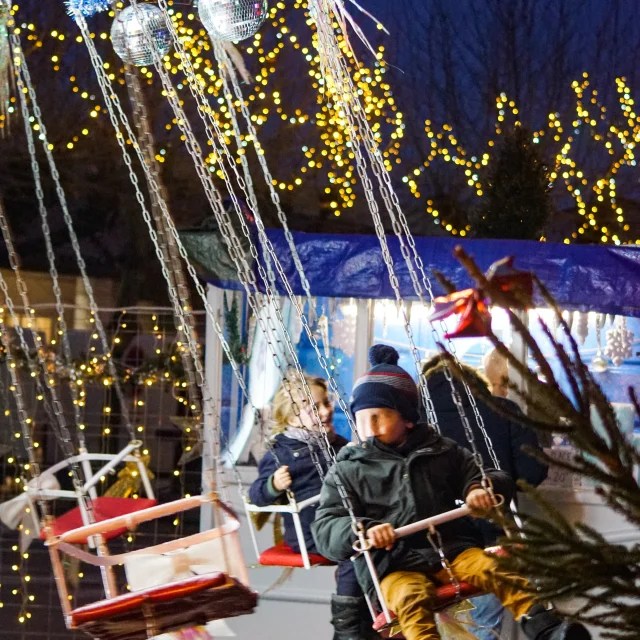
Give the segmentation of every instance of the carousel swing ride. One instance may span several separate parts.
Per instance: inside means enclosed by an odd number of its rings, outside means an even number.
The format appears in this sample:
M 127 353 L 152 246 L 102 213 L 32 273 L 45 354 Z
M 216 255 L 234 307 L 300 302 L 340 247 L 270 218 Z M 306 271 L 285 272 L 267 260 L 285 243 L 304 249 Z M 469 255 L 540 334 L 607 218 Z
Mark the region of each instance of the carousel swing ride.
M 223 498 L 219 408 L 206 378 L 187 287 L 188 274 L 256 421 L 258 416 L 242 372 L 173 221 L 153 154 L 153 139 L 134 66 L 154 66 L 231 259 L 250 308 L 270 348 L 270 355 L 298 416 L 302 400 L 308 403 L 319 431 L 308 433 L 308 446 L 321 479 L 326 467 L 336 460 L 283 316 L 280 292 L 283 288 L 357 442 L 360 438 L 328 358 L 317 339 L 315 301 L 240 84 L 246 70 L 232 42 L 255 35 L 270 11 L 265 0 L 199 0 L 198 13 L 211 38 L 236 145 L 250 139 L 259 161 L 261 177 L 252 176 L 244 152 L 238 156 L 213 114 L 191 59 L 172 20 L 168 0 L 150 3 L 134 0 L 124 9 L 106 0 L 69 0 L 66 4 L 84 42 L 145 223 L 165 279 L 176 328 L 186 347 L 182 354 L 188 379 L 189 406 L 202 440 L 203 424 L 214 437 L 203 443 L 204 494 L 158 505 L 140 451 L 142 445 L 126 413 L 127 404 L 114 369 L 113 378 L 130 441 L 117 455 L 88 453 L 79 412 L 74 413 L 75 443 L 61 405 L 57 380 L 48 375 L 40 338 L 33 328 L 24 332 L 3 278 L 0 284 L 17 336 L 27 355 L 29 334 L 36 348 L 30 368 L 65 460 L 41 473 L 33 447 L 30 420 L 22 399 L 22 385 L 7 349 L 7 363 L 31 477 L 25 493 L 32 524 L 47 544 L 66 625 L 102 640 L 139 640 L 217 620 L 252 613 L 257 603 L 239 542 L 239 520 Z M 438 417 L 429 393 L 383 225 L 382 214 L 387 211 L 417 298 L 428 309 L 438 302 L 345 61 L 335 32 L 353 30 L 370 50 L 369 43 L 342 0 L 309 0 L 308 7 L 315 29 L 324 82 L 343 115 L 344 131 L 349 140 L 413 359 L 428 423 L 438 431 Z M 50 150 L 46 127 L 17 30 L 9 35 L 16 78 L 61 328 L 62 360 L 71 362 L 64 315 L 32 127 L 35 120 L 101 342 L 104 362 L 110 370 L 115 367 L 67 205 L 65 191 Z M 260 565 L 308 569 L 333 563 L 306 550 L 298 513 L 318 502 L 320 496 L 298 503 L 291 494 L 286 505 L 258 508 L 242 497 Z M 214 527 L 199 533 L 123 553 L 111 554 L 107 543 L 140 525 L 197 508 L 212 508 Z M 125 64 L 134 122 L 127 115 L 86 22 L 101 10 L 113 12 L 112 45 Z M 467 416 L 452 372 L 446 368 L 448 384 L 484 487 L 493 496 L 495 508 L 501 508 L 500 496 L 494 496 L 474 434 L 481 433 L 495 469 L 501 467 L 469 386 L 462 384 L 472 415 Z M 397 530 L 398 537 L 425 530 L 451 581 L 437 590 L 439 610 L 479 593 L 473 586 L 457 581 L 442 551 L 437 525 L 470 513 L 463 507 Z M 163 58 L 172 47 L 179 58 L 204 131 L 232 205 L 226 207 Z M 306 299 L 301 302 L 269 237 L 260 214 L 253 179 L 263 179 L 282 227 Z M 61 558 L 62 554 L 100 568 L 105 598 L 93 603 L 72 609 Z M 385 603 L 363 531 L 346 492 L 337 477 L 339 493 L 353 522 L 356 555 L 364 557 L 376 588 L 377 602 L 368 602 L 375 630 L 398 637 L 394 614 Z M 293 518 L 301 552 L 297 553 L 283 543 L 259 553 L 251 515 L 289 512 Z M 99 479 L 125 462 L 135 464 L 147 498 L 106 498 L 95 491 Z M 454 362 L 458 362 L 453 338 L 473 334 L 485 318 L 468 311 L 454 335 L 446 334 L 442 318 L 467 309 L 455 304 L 432 316 L 431 327 L 437 342 L 444 340 Z M 26 315 L 31 315 L 28 297 L 4 212 L 0 222 Z M 54 520 L 47 503 L 58 498 L 76 500 L 76 507 Z M 72 474 L 73 490 L 59 490 L 54 475 L 61 471 Z M 124 565 L 129 591 L 123 594 L 113 569 Z M 68 386 L 78 407 L 78 386 L 72 375 Z M 522 277 L 507 269 L 493 275 L 508 279 Z M 247 224 L 246 207 L 255 223 L 256 234 Z M 147 195 L 136 172 L 141 169 L 148 191 Z M 92 470 L 91 461 L 102 464 L 97 472 Z

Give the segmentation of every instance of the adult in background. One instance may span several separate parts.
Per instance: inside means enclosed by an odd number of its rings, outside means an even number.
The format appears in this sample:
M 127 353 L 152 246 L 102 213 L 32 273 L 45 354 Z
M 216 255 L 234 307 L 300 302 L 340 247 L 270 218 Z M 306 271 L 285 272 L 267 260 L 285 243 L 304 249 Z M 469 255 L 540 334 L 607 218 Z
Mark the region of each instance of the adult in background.
M 533 486 L 539 485 L 547 476 L 548 467 L 521 450 L 525 446 L 535 449 L 539 448 L 538 438 L 535 431 L 510 421 L 492 409 L 475 393 L 474 398 L 501 469 L 509 473 L 514 481 L 522 480 Z M 458 409 L 453 400 L 451 385 L 445 374 L 445 362 L 438 354 L 424 364 L 423 369 L 442 435 L 451 439 L 467 449 L 471 448 L 462 423 Z M 496 356 L 484 362 L 491 379 L 488 383 L 475 369 L 461 363 L 466 375 L 473 378 L 476 386 L 485 391 L 487 395 L 493 393 L 496 400 L 511 410 L 520 412 L 518 405 L 506 398 L 508 390 L 506 381 L 507 371 L 506 362 L 496 352 Z M 471 599 L 475 607 L 471 614 L 477 628 L 473 630 L 479 640 L 494 640 L 503 625 L 504 609 L 498 599 L 491 594 Z M 476 445 L 487 468 L 495 467 L 485 438 L 480 428 L 464 386 L 454 377 L 454 385 L 460 397 L 465 414 L 473 431 Z M 485 547 L 494 546 L 504 531 L 487 520 L 475 520 L 483 536 Z

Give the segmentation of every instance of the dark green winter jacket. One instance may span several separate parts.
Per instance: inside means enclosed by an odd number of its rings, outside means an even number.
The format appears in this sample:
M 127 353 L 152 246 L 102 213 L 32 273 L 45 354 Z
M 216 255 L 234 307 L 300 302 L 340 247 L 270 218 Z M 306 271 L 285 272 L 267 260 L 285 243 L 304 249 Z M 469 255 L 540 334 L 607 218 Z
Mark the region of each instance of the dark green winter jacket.
M 397 449 L 386 446 L 371 438 L 361 445 L 345 447 L 338 455 L 337 461 L 325 479 L 312 531 L 319 553 L 336 562 L 346 560 L 354 554 L 352 546 L 356 538 L 353 532 L 351 518 L 338 490 L 338 478 L 345 490 L 356 517 L 366 529 L 376 524 L 389 523 L 396 528 L 456 508 L 474 486 L 480 486 L 481 475 L 470 452 L 436 433 L 424 424 L 417 424 L 405 445 Z M 434 573 L 441 569 L 439 557 L 428 542 L 425 531 L 398 541 L 391 551 L 374 550 L 372 554 L 380 579 L 395 571 L 406 570 Z M 438 527 L 446 556 L 451 561 L 464 550 L 482 546 L 482 538 L 470 518 L 462 518 Z M 504 496 L 506 505 L 511 499 L 516 488 L 508 474 L 492 469 L 486 469 L 496 493 Z M 373 585 L 363 557 L 356 561 L 356 573 L 361 586 L 371 594 Z

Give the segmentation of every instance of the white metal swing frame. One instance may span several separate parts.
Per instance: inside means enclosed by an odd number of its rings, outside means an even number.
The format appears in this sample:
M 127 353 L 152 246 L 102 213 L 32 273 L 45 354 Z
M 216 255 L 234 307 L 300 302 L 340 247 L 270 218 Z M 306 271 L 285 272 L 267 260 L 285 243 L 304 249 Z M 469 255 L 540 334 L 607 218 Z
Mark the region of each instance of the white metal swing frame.
M 466 504 L 455 509 L 394 529 L 396 540 L 425 530 L 434 531 L 436 526 L 464 517 L 471 515 L 471 510 Z M 392 612 L 389 610 L 382 592 L 378 574 L 370 554 L 371 544 L 358 541 L 353 546 L 355 552 L 363 554 L 371 575 L 378 600 L 382 611 L 380 615 L 384 618 L 383 624 L 375 626 L 377 631 L 385 631 L 397 624 L 397 620 L 392 617 Z M 446 606 L 453 604 L 459 600 L 467 599 L 472 596 L 460 593 L 461 583 L 456 583 L 457 594 Z M 367 595 L 364 594 L 375 625 L 381 618 L 376 613 L 372 603 Z M 495 507 L 500 507 L 504 502 L 501 496 L 496 496 L 499 500 Z
M 37 486 L 27 487 L 26 491 L 35 532 L 40 536 L 41 528 L 35 503 L 44 500 L 67 499 L 76 500 L 84 525 L 92 524 L 90 516 L 85 506 L 83 498 L 87 497 L 93 500 L 98 498 L 96 487 L 102 477 L 114 472 L 116 467 L 122 463 L 136 463 L 138 472 L 147 497 L 154 500 L 155 497 L 146 468 L 139 455 L 135 454 L 143 444 L 141 441 L 133 441 L 117 454 L 92 454 L 81 448 L 78 455 L 60 462 L 40 473 L 39 479 L 52 477 L 57 473 L 75 464 L 81 465 L 85 478 L 85 484 L 77 490 L 42 489 Z M 96 473 L 92 471 L 91 462 L 105 462 Z
M 192 547 L 199 544 L 218 539 L 223 539 L 223 562 L 226 569 L 197 577 L 205 579 L 209 576 L 223 574 L 226 585 L 239 587 L 246 595 L 257 598 L 249 586 L 249 577 L 244 561 L 238 532 L 241 525 L 234 512 L 213 494 L 205 496 L 196 496 L 141 510 L 130 514 L 83 526 L 58 536 L 50 536 L 47 542 L 57 588 L 67 627 L 71 629 L 83 628 L 81 624 L 76 624 L 70 602 L 60 553 L 66 554 L 100 568 L 107 576 L 105 583 L 105 600 L 97 603 L 101 604 L 118 597 L 113 567 L 124 563 L 135 556 L 153 554 L 157 555 L 168 554 Z M 93 555 L 78 548 L 86 539 L 101 539 L 103 535 L 123 527 L 132 530 L 142 523 L 181 513 L 188 510 L 205 506 L 222 509 L 226 521 L 218 527 L 182 538 L 121 554 L 112 556 Z M 153 615 L 143 605 L 142 610 L 150 633 L 155 636 Z M 228 558 L 232 555 L 240 561 L 234 563 L 239 575 L 230 576 Z M 141 591 L 147 593 L 159 587 Z
M 247 498 L 243 495 L 243 502 L 246 514 L 252 541 L 257 560 L 260 562 L 261 554 L 257 539 L 257 533 L 251 515 L 253 513 L 286 513 L 291 515 L 292 517 L 300 550 L 299 554 L 302 558 L 304 568 L 308 570 L 317 565 L 312 565 L 306 545 L 299 514 L 304 509 L 319 503 L 320 499 L 320 494 L 299 502 L 296 501 L 294 496 L 291 492 L 287 492 L 288 505 L 271 505 L 264 507 L 258 507 L 249 502 Z

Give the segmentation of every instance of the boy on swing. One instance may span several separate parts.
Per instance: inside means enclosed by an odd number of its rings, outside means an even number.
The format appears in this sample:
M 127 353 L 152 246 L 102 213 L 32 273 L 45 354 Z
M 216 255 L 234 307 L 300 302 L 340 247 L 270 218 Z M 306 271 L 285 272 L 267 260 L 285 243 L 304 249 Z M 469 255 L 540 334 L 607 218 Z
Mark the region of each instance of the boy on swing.
M 351 399 L 351 408 L 359 432 L 372 435 L 362 445 L 343 448 L 332 470 L 326 477 L 312 530 L 319 553 L 335 561 L 344 561 L 354 554 L 352 546 L 356 539 L 351 518 L 341 499 L 336 476 L 349 497 L 355 516 L 364 528 L 387 605 L 395 613 L 406 640 L 436 640 L 440 637 L 436 627 L 432 601 L 436 587 L 449 583 L 449 577 L 426 533 L 422 532 L 397 540 L 393 529 L 457 508 L 456 500 L 463 500 L 473 511 L 489 511 L 493 506 L 491 495 L 481 486 L 482 475 L 470 452 L 419 422 L 417 388 L 410 375 L 397 364 L 400 355 L 391 347 L 376 344 L 370 351 L 371 370 L 356 381 Z M 539 604 L 525 590 L 527 579 L 513 575 L 506 576 L 483 550 L 481 536 L 467 517 L 437 526 L 441 548 L 456 579 L 495 594 L 521 624 L 525 635 L 532 640 L 590 640 L 591 636 L 583 625 L 562 620 Z M 486 469 L 494 491 L 509 503 L 515 488 L 508 474 L 494 469 Z M 355 563 L 358 580 L 365 590 L 375 598 L 373 582 L 365 563 L 360 559 Z

